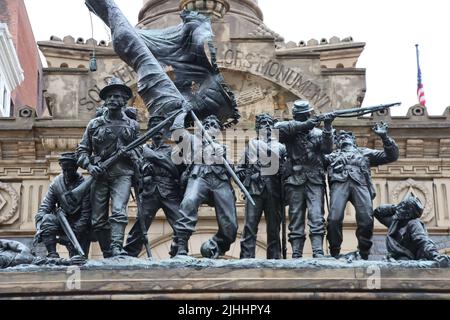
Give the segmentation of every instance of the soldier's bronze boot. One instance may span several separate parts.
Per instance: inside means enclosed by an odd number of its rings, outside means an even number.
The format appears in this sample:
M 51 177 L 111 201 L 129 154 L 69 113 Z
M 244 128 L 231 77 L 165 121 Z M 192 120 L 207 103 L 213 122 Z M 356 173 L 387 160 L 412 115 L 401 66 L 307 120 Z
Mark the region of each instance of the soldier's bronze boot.
M 187 256 L 188 254 L 188 239 L 185 237 L 179 237 L 178 240 L 178 244 L 177 242 L 178 247 L 176 255 L 179 256 Z
M 322 258 L 324 257 L 323 244 L 323 236 L 321 235 L 310 235 L 310 239 L 313 253 L 313 258 Z
M 104 258 L 109 258 L 112 256 L 111 249 L 111 231 L 108 229 L 101 229 L 103 230 L 99 230 L 95 231 L 95 235 L 97 239 L 102 252 Z
M 292 257 L 293 259 L 297 259 L 302 258 L 304 244 L 305 240 L 300 238 L 297 238 L 290 240 L 292 248 Z
M 126 224 L 118 223 L 111 223 L 111 252 L 112 256 L 126 256 L 127 252 L 123 249 L 124 236 L 125 232 Z

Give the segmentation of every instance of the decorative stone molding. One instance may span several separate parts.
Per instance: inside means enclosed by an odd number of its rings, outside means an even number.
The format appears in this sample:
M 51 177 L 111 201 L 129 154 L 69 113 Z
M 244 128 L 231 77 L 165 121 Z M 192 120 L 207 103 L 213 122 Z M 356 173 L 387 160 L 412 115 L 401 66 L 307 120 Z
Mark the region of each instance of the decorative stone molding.
M 78 137 L 71 138 L 51 137 L 44 137 L 46 138 L 42 138 L 42 143 L 45 149 L 51 152 L 55 152 L 74 151 L 78 145 L 79 139 Z
M 399 196 L 405 194 L 401 191 L 405 191 L 406 188 L 406 193 L 413 192 L 416 196 L 420 198 L 420 199 L 424 205 L 424 209 L 423 214 L 421 220 L 427 223 L 431 221 L 434 217 L 433 208 L 433 196 L 425 185 L 416 181 L 412 179 L 410 179 L 398 184 L 392 191 L 391 199 L 393 204 L 399 203 L 403 199 Z
M 409 158 L 422 158 L 424 155 L 424 140 L 420 139 L 408 139 L 407 142 L 406 153 L 406 157 Z
M 191 11 L 197 11 L 203 14 L 213 15 L 219 18 L 223 18 L 223 17 L 230 9 L 230 5 L 228 0 L 200 0 L 202 1 L 194 0 L 180 0 L 180 9 L 183 9 Z
M 18 209 L 19 201 L 19 197 L 17 193 L 14 189 L 10 184 L 0 182 L 0 224 L 3 224 L 13 218 L 16 213 Z M 7 206 L 8 202 L 2 195 L 2 193 L 6 193 L 10 199 L 10 206 Z

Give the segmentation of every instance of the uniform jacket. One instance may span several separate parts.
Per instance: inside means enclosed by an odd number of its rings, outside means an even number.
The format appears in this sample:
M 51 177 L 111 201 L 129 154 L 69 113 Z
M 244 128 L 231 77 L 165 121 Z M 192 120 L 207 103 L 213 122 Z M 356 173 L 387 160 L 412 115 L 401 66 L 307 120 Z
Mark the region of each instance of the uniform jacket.
M 62 174 L 59 174 L 50 185 L 45 197 L 40 206 L 35 218 L 36 224 L 39 225 L 44 215 L 49 214 L 55 214 L 57 208 L 63 209 L 67 216 L 67 218 L 70 224 L 76 223 L 81 226 L 87 227 L 90 222 L 91 213 L 90 198 L 90 194 L 85 195 L 81 203 L 78 207 L 74 208 L 69 207 L 63 200 L 63 194 L 74 189 L 82 183 L 85 179 L 78 173 L 78 179 L 71 185 L 67 185 Z
M 324 184 L 325 180 L 324 156 L 332 152 L 333 143 L 332 132 L 324 131 L 317 128 L 310 130 L 304 128 L 303 122 L 293 120 L 279 123 L 274 127 L 279 130 L 279 140 L 286 145 L 287 153 L 287 160 L 283 171 L 283 175 L 287 184 L 297 185 L 301 185 L 307 182 L 315 184 Z
M 87 169 L 88 165 L 103 161 L 109 158 L 116 151 L 134 141 L 139 135 L 139 125 L 137 121 L 129 118 L 122 112 L 123 121 L 119 124 L 108 119 L 107 114 L 96 118 L 90 121 L 79 145 L 77 151 L 79 158 L 78 164 L 83 168 Z M 127 159 L 120 159 L 107 170 L 109 176 L 133 175 L 134 170 L 131 161 Z
M 245 149 L 239 165 L 236 171 L 238 176 L 251 195 L 260 195 L 267 192 L 275 197 L 279 197 L 281 186 L 281 181 L 280 170 L 286 158 L 286 149 L 284 145 L 276 141 L 272 141 L 270 144 L 271 157 L 262 158 L 262 160 L 269 160 L 274 157 L 277 157 L 277 164 L 276 173 L 271 175 L 264 174 L 264 168 L 268 168 L 272 163 L 262 163 L 256 154 L 257 147 L 266 154 L 270 146 L 265 141 L 257 139 L 252 139 L 249 144 Z M 257 157 L 253 159 L 252 155 Z
M 168 197 L 174 194 L 179 195 L 180 191 L 180 169 L 172 162 L 172 148 L 169 144 L 162 143 L 159 147 L 154 144 L 148 145 L 148 144 L 143 147 L 143 151 L 144 163 L 141 170 L 143 175 L 144 185 L 146 192 L 152 193 L 158 191 L 162 197 Z
M 184 115 L 180 114 L 175 120 L 171 128 L 173 135 L 173 139 L 177 143 L 177 147 L 174 150 L 174 154 L 180 155 L 179 160 L 183 162 L 187 167 L 183 180 L 186 180 L 190 178 L 205 177 L 210 174 L 214 174 L 219 179 L 223 181 L 228 181 L 230 178 L 224 165 L 220 163 L 221 157 L 215 156 L 215 149 L 221 147 L 225 149 L 224 155 L 226 158 L 226 146 L 215 142 L 213 146 L 206 142 L 198 135 L 189 133 L 184 127 Z
M 370 167 L 375 166 L 383 165 L 397 160 L 399 156 L 399 150 L 397 144 L 390 138 L 383 140 L 384 147 L 383 151 L 366 148 L 356 148 L 349 151 L 338 150 L 327 156 L 326 157 L 326 162 L 328 165 L 328 177 L 330 184 L 337 182 L 347 182 L 349 179 L 361 186 L 368 186 L 371 190 L 372 196 L 374 199 L 375 195 L 370 176 Z

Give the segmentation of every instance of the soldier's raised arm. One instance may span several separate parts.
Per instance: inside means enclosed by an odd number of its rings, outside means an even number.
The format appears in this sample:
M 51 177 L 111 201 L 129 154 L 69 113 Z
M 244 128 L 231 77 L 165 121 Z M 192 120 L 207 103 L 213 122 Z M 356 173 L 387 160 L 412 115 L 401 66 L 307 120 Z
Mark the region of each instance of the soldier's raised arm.
M 374 210 L 374 217 L 381 223 L 388 228 L 389 228 L 392 223 L 394 214 L 396 213 L 396 206 L 394 205 L 382 205 L 380 206 Z
M 375 166 L 382 165 L 396 161 L 399 157 L 399 150 L 398 146 L 392 138 L 388 136 L 388 125 L 383 122 L 375 124 L 373 131 L 382 139 L 383 143 L 384 150 L 382 152 L 381 150 L 365 149 L 363 151 L 365 156 L 367 156 L 370 162 L 370 166 Z

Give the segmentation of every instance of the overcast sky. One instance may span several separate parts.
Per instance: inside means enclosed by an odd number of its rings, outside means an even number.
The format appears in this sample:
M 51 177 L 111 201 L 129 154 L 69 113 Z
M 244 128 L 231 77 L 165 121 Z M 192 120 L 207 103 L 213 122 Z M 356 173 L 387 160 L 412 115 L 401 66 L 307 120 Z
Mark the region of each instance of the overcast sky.
M 392 113 L 396 115 L 405 114 L 408 108 L 417 103 L 416 89 L 417 83 L 417 74 L 415 48 L 416 43 L 420 44 L 421 64 L 428 113 L 440 115 L 450 103 L 450 64 L 448 58 L 450 54 L 450 29 L 448 23 L 448 0 L 421 1 L 417 0 L 402 1 L 388 0 L 367 1 L 355 0 L 317 0 L 313 1 L 291 0 L 259 0 L 259 5 L 264 13 L 266 25 L 284 37 L 286 41 L 295 41 L 337 37 L 344 38 L 350 36 L 356 41 L 366 42 L 366 47 L 356 67 L 367 69 L 367 90 L 364 106 L 401 101 L 404 105 Z M 91 37 L 89 14 L 83 0 L 25 0 L 36 40 L 48 40 L 52 34 L 62 38 L 69 34 L 76 38 L 81 37 L 86 39 Z M 115 0 L 134 26 L 137 22 L 137 16 L 142 4 L 143 0 Z M 107 28 L 94 16 L 94 38 L 108 40 Z

